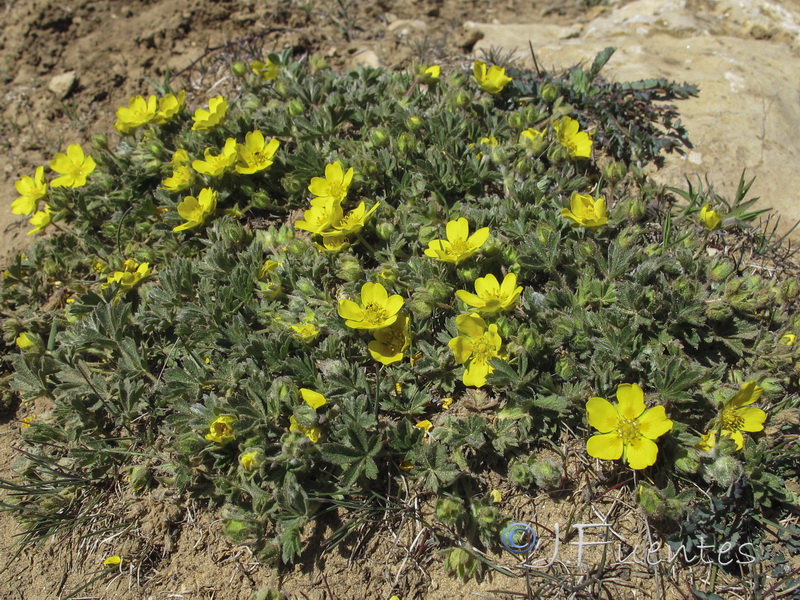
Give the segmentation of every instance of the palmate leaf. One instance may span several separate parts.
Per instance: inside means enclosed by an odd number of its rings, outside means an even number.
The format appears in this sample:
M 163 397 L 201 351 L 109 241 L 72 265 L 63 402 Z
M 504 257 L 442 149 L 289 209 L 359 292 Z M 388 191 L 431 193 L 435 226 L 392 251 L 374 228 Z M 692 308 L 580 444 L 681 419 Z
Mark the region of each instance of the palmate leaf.
M 339 481 L 339 485 L 345 489 L 351 487 L 363 473 L 368 479 L 375 479 L 378 475 L 377 465 L 374 459 L 380 452 L 382 448 L 381 438 L 377 435 L 367 436 L 362 428 L 350 428 L 348 444 L 332 442 L 318 446 L 321 455 L 330 462 L 342 467 L 346 467 Z

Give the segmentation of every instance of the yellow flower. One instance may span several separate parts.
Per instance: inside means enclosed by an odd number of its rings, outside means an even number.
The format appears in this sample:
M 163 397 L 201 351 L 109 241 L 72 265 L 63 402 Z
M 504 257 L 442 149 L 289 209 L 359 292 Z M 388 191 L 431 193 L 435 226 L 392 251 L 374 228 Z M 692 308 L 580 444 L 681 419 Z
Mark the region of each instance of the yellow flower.
M 69 187 L 76 188 L 81 187 L 86 184 L 87 176 L 93 172 L 96 166 L 95 162 L 91 156 L 85 156 L 83 151 L 80 145 L 74 144 L 67 147 L 66 153 L 57 153 L 53 159 L 49 162 L 50 169 L 61 175 L 51 182 L 51 187 Z
M 173 154 L 170 164 L 175 168 L 192 164 L 186 149 L 177 149 Z
M 496 323 L 489 325 L 488 330 L 484 320 L 476 313 L 458 315 L 456 319 L 456 326 L 461 335 L 451 339 L 448 345 L 454 355 L 457 364 L 467 364 L 462 379 L 464 385 L 479 387 L 485 385 L 487 376 L 495 369 L 487 362 L 493 358 L 500 357 L 499 351 L 502 343 Z
M 288 327 L 294 331 L 298 338 L 307 343 L 311 342 L 318 337 L 320 330 L 318 326 L 311 322 L 306 321 Z
M 709 204 L 702 207 L 699 217 L 701 222 L 707 229 L 712 230 L 718 229 L 720 227 L 722 220 L 721 214 L 715 210 L 711 209 Z
M 223 122 L 227 113 L 228 108 L 228 104 L 224 97 L 219 96 L 209 99 L 209 110 L 197 109 L 193 116 L 194 123 L 191 130 L 209 130 L 215 128 Z
M 34 212 L 40 199 L 45 196 L 47 189 L 47 185 L 44 179 L 44 166 L 38 166 L 33 177 L 25 175 L 15 182 L 15 187 L 20 196 L 12 204 L 12 214 L 19 215 L 29 215 Z
M 289 431 L 299 431 L 308 438 L 311 442 L 316 443 L 320 440 L 322 430 L 320 426 L 316 425 L 309 427 L 304 427 L 299 424 L 294 416 L 290 416 L 290 424 Z
M 102 564 L 106 566 L 116 566 L 121 564 L 122 558 L 117 555 L 113 555 L 115 556 L 110 556 L 103 560 Z
M 281 266 L 280 262 L 271 259 L 267 259 L 264 263 L 260 269 L 259 268 L 258 277 L 260 279 L 265 279 L 269 275 L 277 270 L 277 268 Z
M 165 178 L 162 182 L 162 189 L 172 192 L 177 192 L 182 191 L 191 186 L 195 178 L 195 172 L 189 165 L 183 165 L 174 168 L 172 176 Z
M 415 427 L 423 430 L 427 432 L 429 432 L 432 427 L 433 427 L 432 423 L 428 420 L 424 420 L 415 424 Z
M 451 396 L 446 398 L 441 399 L 441 405 L 444 410 L 448 410 L 452 404 L 453 404 L 454 400 Z
M 36 414 L 33 414 L 26 416 L 21 419 L 21 427 L 24 428 L 29 428 L 31 423 L 36 420 L 37 416 Z
M 213 214 L 216 208 L 217 200 L 217 193 L 209 188 L 203 188 L 198 195 L 198 197 L 188 196 L 178 205 L 177 212 L 186 222 L 174 227 L 172 231 L 180 231 L 200 226 L 205 222 L 207 218 Z
M 398 313 L 404 303 L 403 297 L 396 294 L 389 296 L 385 288 L 379 283 L 366 282 L 361 288 L 361 306 L 348 299 L 339 300 L 338 307 L 338 315 L 345 319 L 345 325 L 354 329 L 375 330 L 383 328 L 393 324 L 399 317 Z
M 542 153 L 547 145 L 545 137 L 543 132 L 532 128 L 527 129 L 522 131 L 519 140 L 524 149 L 531 151 L 533 154 L 537 155 Z
M 353 179 L 354 171 L 352 167 L 345 172 L 339 162 L 337 161 L 325 166 L 325 177 L 313 177 L 307 189 L 316 197 L 311 202 L 312 206 L 318 206 L 326 203 L 328 198 L 332 198 L 336 203 L 340 203 L 345 199 L 348 189 Z
M 204 152 L 204 160 L 196 160 L 192 162 L 192 168 L 199 173 L 214 177 L 220 176 L 233 167 L 237 160 L 238 156 L 236 148 L 237 144 L 234 138 L 227 138 L 224 146 L 220 154 L 214 155 L 208 147 Z
M 272 63 L 267 57 L 266 62 L 264 62 L 257 60 L 252 62 L 250 65 L 252 72 L 259 76 L 264 81 L 268 81 L 277 78 L 279 71 L 279 65 Z
M 408 460 L 402 460 L 399 464 L 400 469 L 403 470 L 412 470 L 413 468 L 413 464 Z
M 266 143 L 263 135 L 259 129 L 246 134 L 245 139 L 245 145 L 237 144 L 238 160 L 236 167 L 236 172 L 242 174 L 252 174 L 265 169 L 273 164 L 273 158 L 279 147 L 280 143 L 275 137 Z
M 481 313 L 489 314 L 510 308 L 516 301 L 523 289 L 521 286 L 516 286 L 517 278 L 515 274 L 507 273 L 501 285 L 493 274 L 477 278 L 474 285 L 477 295 L 461 290 L 456 291 L 456 296 L 466 304 L 476 309 Z
M 323 236 L 322 245 L 314 242 L 314 246 L 320 251 L 335 252 L 339 252 L 349 247 L 350 243 L 349 238 L 345 236 L 338 236 L 328 235 L 324 237 Z
M 490 496 L 494 504 L 495 503 L 501 503 L 503 498 L 502 494 L 499 490 L 495 489 L 491 489 Z
M 780 339 L 781 343 L 787 346 L 791 346 L 795 343 L 796 339 L 796 335 L 792 333 L 788 333 L 783 335 Z
M 181 90 L 177 95 L 170 93 L 159 99 L 158 104 L 158 109 L 152 121 L 154 124 L 163 125 L 169 121 L 183 109 L 185 101 L 185 91 Z
M 29 220 L 29 223 L 35 227 L 26 233 L 32 235 L 44 230 L 48 226 L 50 225 L 52 219 L 50 205 L 45 205 L 45 211 L 36 211 Z
M 456 220 L 449 221 L 446 226 L 446 232 L 447 240 L 433 240 L 428 243 L 428 248 L 424 251 L 425 255 L 446 262 L 457 264 L 472 256 L 487 240 L 489 236 L 489 227 L 479 229 L 469 236 L 469 225 L 466 218 L 462 217 Z
M 114 283 L 119 283 L 122 290 L 130 289 L 136 286 L 140 281 L 148 276 L 151 272 L 148 262 L 140 263 L 132 259 L 126 259 L 123 264 L 122 270 L 111 273 L 107 277 L 107 282 L 101 286 L 105 288 Z
M 473 66 L 473 74 L 478 85 L 485 91 L 491 94 L 499 94 L 507 84 L 513 79 L 505 75 L 505 69 L 498 66 L 494 65 L 487 69 L 486 65 L 483 61 L 475 60 Z
M 373 331 L 373 335 L 375 339 L 368 344 L 368 349 L 373 359 L 385 365 L 391 364 L 402 360 L 404 355 L 403 353 L 408 347 L 410 343 L 410 337 L 407 330 L 408 318 L 407 316 L 400 314 L 395 322 L 390 326 Z
M 324 201 L 312 206 L 307 210 L 304 211 L 304 218 L 294 224 L 295 228 L 311 232 L 312 234 L 321 234 L 334 232 L 337 237 L 342 234 L 334 231 L 332 224 L 340 222 L 342 217 L 342 209 L 338 201 L 331 197 L 326 197 Z M 314 200 L 323 200 L 321 198 Z
M 17 346 L 21 350 L 26 350 L 34 347 L 37 345 L 35 339 L 30 338 L 27 332 L 21 332 L 17 337 L 15 341 Z
M 245 471 L 251 471 L 258 467 L 261 461 L 262 456 L 260 451 L 255 450 L 253 451 L 245 452 L 239 456 L 239 462 L 242 467 Z
M 565 116 L 553 123 L 553 128 L 556 134 L 558 140 L 568 151 L 570 158 L 589 158 L 592 150 L 592 141 L 588 133 L 584 131 L 579 131 L 579 122 L 567 116 Z
M 307 388 L 300 388 L 300 392 L 301 396 L 307 405 L 316 410 L 327 404 L 327 400 L 322 394 Z
M 582 226 L 591 229 L 596 229 L 606 224 L 608 220 L 605 199 L 602 195 L 594 199 L 590 194 L 583 194 L 573 193 L 571 197 L 571 208 L 562 208 L 561 211 L 562 216 L 572 221 L 574 225 Z
M 127 107 L 121 107 L 116 109 L 116 113 L 117 119 L 114 126 L 120 133 L 125 134 L 131 133 L 136 129 L 152 121 L 156 114 L 157 110 L 157 103 L 156 96 L 151 94 L 146 101 L 142 95 L 137 95 L 130 99 Z
M 588 454 L 595 458 L 606 460 L 616 460 L 622 457 L 632 469 L 639 470 L 653 465 L 657 459 L 658 448 L 654 440 L 673 429 L 673 422 L 667 418 L 663 406 L 655 406 L 646 410 L 643 391 L 638 384 L 619 384 L 616 395 L 618 402 L 615 406 L 604 398 L 592 397 L 586 404 L 588 423 L 601 433 L 588 439 L 586 446 Z
M 232 425 L 238 420 L 236 416 L 230 415 L 221 415 L 213 420 L 209 427 L 209 433 L 204 436 L 207 441 L 215 442 L 220 445 L 225 445 L 234 440 L 235 436 Z
M 364 227 L 366 221 L 381 203 L 377 202 L 367 211 L 365 211 L 365 203 L 362 201 L 356 208 L 350 211 L 336 221 L 332 222 L 333 230 L 324 230 L 319 233 L 324 237 L 337 237 L 344 236 L 356 233 Z
M 702 435 L 700 440 L 695 446 L 695 448 L 702 451 L 709 452 L 716 444 L 716 437 L 717 431 L 713 429 Z
M 493 148 L 498 146 L 499 142 L 495 136 L 489 136 L 480 138 L 479 143 Z
M 701 439 L 702 449 L 711 449 L 716 443 L 716 429 L 719 428 L 722 436 L 729 437 L 735 442 L 737 450 L 742 450 L 744 443 L 742 432 L 757 432 L 763 430 L 766 417 L 765 411 L 760 408 L 749 406 L 759 399 L 764 389 L 757 385 L 753 380 L 744 384 L 739 391 L 722 405 L 720 413 L 715 421 L 716 427 L 704 435 Z
M 439 80 L 441 72 L 440 66 L 436 65 L 431 65 L 421 71 L 418 75 L 418 82 L 429 85 L 437 83 Z

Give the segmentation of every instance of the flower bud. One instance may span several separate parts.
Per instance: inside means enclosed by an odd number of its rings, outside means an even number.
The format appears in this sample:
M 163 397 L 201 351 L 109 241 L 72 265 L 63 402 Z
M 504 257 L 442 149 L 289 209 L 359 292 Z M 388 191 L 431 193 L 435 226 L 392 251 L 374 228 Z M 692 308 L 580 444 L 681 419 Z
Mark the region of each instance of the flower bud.
M 422 125 L 422 121 L 419 117 L 415 116 L 410 116 L 406 121 L 406 128 L 411 131 L 415 131 L 419 129 Z
M 314 408 L 305 404 L 295 405 L 293 409 L 293 416 L 300 427 L 307 429 L 313 427 L 318 424 L 318 417 Z
M 525 128 L 525 122 L 523 116 L 520 112 L 512 112 L 507 118 L 508 125 L 513 129 L 517 130 L 521 130 Z
M 305 112 L 305 106 L 300 100 L 296 99 L 292 99 L 287 103 L 286 107 L 287 113 L 291 116 L 299 116 Z
M 459 90 L 455 96 L 453 100 L 454 104 L 458 107 L 465 107 L 469 105 L 471 101 L 471 97 L 469 93 L 463 90 Z
M 564 474 L 564 470 L 562 465 L 559 461 L 552 457 L 538 457 L 530 463 L 530 468 L 535 482 L 538 487 L 544 490 L 552 490 L 558 488 L 561 484 Z
M 409 307 L 415 320 L 420 321 L 428 317 L 432 314 L 435 303 L 428 293 L 417 293 L 412 299 L 409 304 Z
M 248 73 L 248 68 L 247 64 L 241 61 L 235 61 L 231 67 L 231 70 L 234 76 L 238 78 L 242 78 Z
M 296 256 L 301 256 L 307 253 L 309 248 L 307 243 L 302 240 L 298 239 L 292 239 L 286 246 L 287 252 Z
M 547 82 L 542 85 L 539 90 L 539 94 L 540 98 L 546 102 L 550 103 L 554 101 L 558 97 L 559 93 L 558 87 L 554 83 Z
M 450 299 L 453 295 L 453 291 L 452 287 L 442 280 L 438 279 L 427 282 L 426 289 L 429 294 L 431 299 L 435 302 L 443 302 Z
M 310 61 L 311 73 L 314 74 L 320 71 L 328 68 L 328 64 L 326 58 L 321 55 L 315 54 L 311 56 Z
M 575 374 L 575 369 L 574 365 L 571 360 L 567 359 L 561 359 L 556 362 L 556 372 L 562 379 L 566 380 L 570 380 Z
M 482 276 L 477 266 L 471 266 L 469 267 L 459 267 L 457 270 L 457 274 L 460 280 L 466 282 L 473 282 L 477 277 Z
M 307 183 L 305 183 L 298 178 L 292 175 L 286 175 L 281 179 L 281 183 L 284 189 L 290 194 L 297 194 L 302 193 Z
M 792 300 L 796 298 L 800 295 L 800 282 L 795 278 L 788 278 L 782 282 L 781 287 L 781 292 L 784 298 L 788 300 Z
M 274 81 L 273 87 L 276 92 L 281 96 L 285 96 L 286 94 L 286 88 L 285 83 L 281 80 L 279 79 Z
M 353 282 L 359 281 L 363 276 L 364 272 L 362 267 L 358 260 L 353 255 L 345 255 L 339 260 L 338 269 L 339 275 L 344 281 Z
M 675 467 L 682 472 L 688 474 L 693 474 L 697 473 L 701 465 L 699 459 L 698 452 L 692 448 L 680 450 L 675 460 Z
M 490 156 L 491 161 L 496 165 L 502 165 L 506 164 L 509 158 L 509 152 L 505 149 L 500 147 L 496 147 L 492 149 Z
M 743 474 L 743 469 L 742 465 L 737 459 L 732 456 L 725 455 L 718 458 L 712 463 L 706 466 L 705 474 L 707 479 L 714 481 L 723 487 L 729 487 L 738 481 Z
M 91 146 L 94 151 L 100 151 L 108 149 L 108 139 L 106 135 L 102 134 L 97 134 L 91 137 Z
M 559 164 L 565 162 L 569 160 L 569 154 L 567 148 L 560 144 L 554 144 L 550 149 L 547 154 L 547 156 L 551 163 L 555 164 Z
M 389 142 L 389 136 L 384 130 L 380 129 L 374 129 L 370 134 L 370 139 L 373 146 L 377 148 L 381 148 L 386 146 Z
M 508 476 L 511 483 L 522 488 L 528 488 L 533 484 L 534 480 L 533 474 L 529 466 L 526 462 L 516 461 L 510 465 L 508 472 Z
M 522 157 L 515 162 L 515 171 L 521 175 L 526 176 L 530 175 L 533 171 L 533 164 L 530 158 Z
M 630 220 L 635 221 L 641 220 L 646 215 L 646 207 L 643 199 L 638 197 L 629 199 L 627 207 L 627 215 Z
M 234 541 L 239 543 L 244 542 L 253 537 L 253 531 L 250 523 L 246 521 L 237 519 L 230 519 L 225 523 L 224 530 L 227 536 L 231 538 Z
M 410 152 L 414 150 L 416 146 L 415 139 L 413 135 L 407 132 L 403 132 L 398 136 L 397 141 L 397 148 L 400 153 L 405 154 Z
M 222 224 L 223 236 L 235 245 L 241 244 L 247 234 L 238 222 L 231 221 L 227 221 Z
M 375 226 L 375 230 L 376 234 L 380 239 L 385 241 L 391 239 L 395 235 L 396 229 L 393 223 L 384 221 L 379 223 Z

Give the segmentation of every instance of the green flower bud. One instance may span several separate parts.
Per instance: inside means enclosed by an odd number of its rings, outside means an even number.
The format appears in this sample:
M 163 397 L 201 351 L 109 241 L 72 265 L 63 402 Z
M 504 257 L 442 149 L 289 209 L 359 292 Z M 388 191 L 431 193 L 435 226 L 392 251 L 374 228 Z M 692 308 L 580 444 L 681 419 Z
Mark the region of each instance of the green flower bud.
M 381 283 L 392 284 L 396 282 L 399 275 L 397 269 L 390 266 L 384 266 L 375 274 Z
M 51 257 L 44 258 L 42 265 L 42 269 L 44 273 L 51 277 L 57 274 L 60 270 L 59 264 Z
M 559 93 L 558 87 L 554 83 L 547 82 L 542 85 L 539 90 L 539 94 L 540 98 L 546 102 L 550 103 L 554 101 L 558 97 Z
M 796 298 L 800 295 L 800 282 L 795 278 L 788 278 L 782 282 L 781 287 L 781 292 L 784 298 L 788 300 L 792 300 Z
M 476 278 L 482 275 L 479 270 L 477 266 L 472 266 L 468 267 L 457 267 L 457 274 L 460 280 L 466 282 L 474 282 Z
M 415 320 L 422 320 L 428 317 L 432 314 L 435 302 L 428 293 L 417 293 L 412 299 L 409 304 L 409 307 Z
M 509 465 L 508 476 L 511 483 L 522 488 L 528 488 L 534 483 L 534 477 L 530 468 L 526 462 L 516 461 Z
M 489 532 L 499 532 L 505 523 L 505 518 L 495 506 L 479 506 L 475 512 L 475 520 L 479 528 L 480 529 Z
M 706 479 L 714 481 L 723 487 L 729 487 L 738 481 L 742 476 L 744 471 L 742 465 L 734 456 L 725 455 L 719 457 L 712 463 L 706 466 L 705 473 Z
M 294 230 L 292 227 L 285 225 L 281 225 L 277 233 L 277 242 L 284 245 L 295 239 Z
M 237 245 L 241 243 L 245 238 L 247 234 L 239 223 L 232 221 L 227 221 L 222 224 L 223 234 L 226 239 Z
M 523 115 L 519 112 L 510 113 L 507 119 L 508 124 L 512 129 L 519 130 L 525 129 L 525 121 Z
M 642 198 L 635 197 L 637 198 L 630 198 L 627 203 L 627 215 L 630 220 L 635 221 L 641 220 L 646 215 L 646 207 Z
M 247 64 L 241 61 L 237 61 L 232 64 L 231 69 L 234 76 L 238 78 L 244 78 L 248 71 L 248 67 Z
M 128 482 L 131 488 L 135 491 L 139 491 L 147 487 L 150 481 L 150 473 L 148 467 L 141 465 L 138 465 L 131 467 L 128 473 Z
M 286 96 L 286 88 L 285 83 L 280 79 L 276 79 L 278 80 L 274 80 L 273 87 L 276 92 L 281 96 Z
M 568 149 L 560 144 L 553 144 L 547 154 L 547 156 L 551 163 L 556 164 L 560 164 L 565 162 L 569 160 L 569 156 Z
M 305 404 L 298 404 L 293 409 L 293 415 L 299 426 L 306 428 L 310 428 L 318 424 L 318 417 L 315 409 Z
M 497 165 L 505 165 L 509 158 L 509 152 L 505 149 L 498 146 L 498 147 L 493 148 L 490 154 L 490 158 L 493 163 Z
M 441 522 L 447 525 L 454 525 L 464 516 L 464 508 L 463 501 L 458 498 L 441 498 L 437 500 L 436 507 L 436 518 Z
M 453 288 L 443 280 L 436 279 L 428 282 L 426 289 L 434 302 L 443 302 L 450 299 L 453 294 Z
M 286 107 L 287 113 L 291 116 L 297 116 L 302 115 L 305 111 L 305 107 L 303 103 L 297 99 L 292 99 L 287 103 Z
M 311 73 L 314 74 L 320 71 L 328 68 L 328 64 L 326 58 L 321 55 L 316 54 L 311 56 L 310 61 Z
M 585 240 L 578 245 L 578 249 L 581 254 L 588 258 L 597 255 L 598 251 L 597 245 L 591 240 Z
M 308 244 L 304 241 L 299 239 L 292 239 L 286 246 L 287 251 L 291 254 L 296 256 L 300 256 L 306 254 L 309 250 Z
M 534 166 L 530 158 L 522 157 L 515 162 L 515 170 L 521 175 L 529 175 L 533 172 Z
M 415 116 L 412 116 L 407 119 L 405 124 L 407 129 L 411 131 L 415 131 L 421 128 L 423 123 L 419 117 Z
M 552 457 L 541 456 L 531 462 L 530 466 L 536 486 L 544 490 L 552 490 L 558 488 L 561 484 L 564 474 L 564 470 L 561 462 Z
M 251 206 L 257 209 L 266 209 L 270 207 L 272 203 L 267 193 L 263 191 L 258 191 L 253 194 L 250 198 L 250 202 Z
M 556 372 L 562 379 L 566 380 L 570 380 L 575 374 L 575 367 L 572 361 L 568 359 L 561 359 L 556 362 Z
M 247 521 L 236 519 L 231 519 L 226 521 L 224 528 L 226 535 L 236 542 L 244 542 L 253 537 L 254 531 L 251 523 Z
M 94 151 L 100 151 L 108 149 L 108 139 L 106 135 L 102 134 L 97 134 L 91 137 L 91 146 Z
M 375 231 L 380 240 L 389 240 L 395 235 L 396 229 L 393 223 L 389 222 L 379 222 L 375 227 Z
M 381 148 L 386 146 L 389 142 L 389 136 L 384 130 L 380 129 L 374 129 L 370 134 L 370 139 L 373 146 L 377 148 Z
M 414 150 L 416 146 L 416 142 L 414 136 L 407 132 L 403 132 L 398 136 L 397 141 L 397 148 L 399 152 L 405 154 L 410 152 Z
M 356 282 L 363 278 L 363 268 L 357 259 L 351 255 L 345 255 L 339 260 L 338 269 L 340 278 L 349 282 Z
M 309 279 L 304 277 L 299 279 L 295 285 L 296 289 L 303 293 L 304 295 L 309 296 L 315 296 L 317 293 L 317 289 L 314 283 Z
M 305 188 L 308 184 L 304 182 L 292 175 L 286 175 L 281 179 L 281 183 L 284 189 L 290 194 L 298 194 L 302 193 Z
M 471 97 L 469 93 L 463 90 L 459 90 L 454 98 L 454 102 L 457 107 L 465 107 L 469 105 L 471 101 Z

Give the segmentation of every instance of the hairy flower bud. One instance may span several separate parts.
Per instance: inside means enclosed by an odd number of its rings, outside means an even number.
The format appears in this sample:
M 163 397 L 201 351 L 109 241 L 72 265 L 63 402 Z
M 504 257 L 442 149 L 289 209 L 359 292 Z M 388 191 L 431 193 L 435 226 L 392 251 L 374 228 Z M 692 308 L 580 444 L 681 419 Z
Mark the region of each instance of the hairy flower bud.
M 638 504 L 649 518 L 660 519 L 666 515 L 667 511 L 667 505 L 663 493 L 659 490 L 647 484 L 642 484 L 638 487 L 636 496 Z
M 338 269 L 339 275 L 344 281 L 355 282 L 362 279 L 364 271 L 357 258 L 351 255 L 345 255 L 339 260 Z
M 604 166 L 602 169 L 603 176 L 611 183 L 616 183 L 622 180 L 627 173 L 627 167 L 623 162 L 613 161 Z
M 513 129 L 517 130 L 521 130 L 525 128 L 525 123 L 523 115 L 519 112 L 512 112 L 507 118 L 508 125 Z
M 541 456 L 530 462 L 530 468 L 535 482 L 538 487 L 544 490 L 553 490 L 560 486 L 564 475 L 564 470 L 561 462 L 553 457 Z
M 716 482 L 723 487 L 729 487 L 738 481 L 744 472 L 742 464 L 733 456 L 725 455 L 719 457 L 712 463 L 706 466 L 705 473 L 706 478 Z
M 305 106 L 300 100 L 296 99 L 292 99 L 287 103 L 286 107 L 287 113 L 291 116 L 299 116 L 305 112 Z
M 554 83 L 547 82 L 542 85 L 539 90 L 539 94 L 540 98 L 546 102 L 550 103 L 554 101 L 558 97 L 559 93 L 558 87 Z
M 248 65 L 241 61 L 237 61 L 232 64 L 231 69 L 233 75 L 238 78 L 244 78 L 248 71 Z
M 381 148 L 386 146 L 389 142 L 389 136 L 384 130 L 380 129 L 373 129 L 370 134 L 370 140 L 373 146 L 377 148 Z
M 534 480 L 533 474 L 527 462 L 519 461 L 515 461 L 509 466 L 508 475 L 510 482 L 522 488 L 528 488 L 533 484 Z

